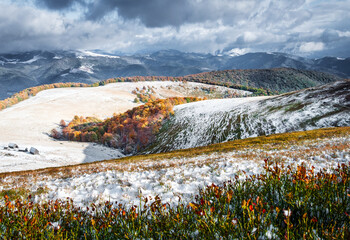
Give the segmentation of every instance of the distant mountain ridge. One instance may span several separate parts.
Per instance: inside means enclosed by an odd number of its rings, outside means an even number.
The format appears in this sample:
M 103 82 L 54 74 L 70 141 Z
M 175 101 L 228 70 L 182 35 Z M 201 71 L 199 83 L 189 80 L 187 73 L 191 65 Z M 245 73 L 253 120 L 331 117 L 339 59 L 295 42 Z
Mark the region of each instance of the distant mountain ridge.
M 250 53 L 240 56 L 218 55 L 194 53 L 185 53 L 174 50 L 163 50 L 150 54 L 128 56 L 118 56 L 86 51 L 36 51 L 8 54 L 0 54 L 0 99 L 8 97 L 14 93 L 26 88 L 39 85 L 61 82 L 74 82 L 91 83 L 114 77 L 139 76 L 181 76 L 217 70 L 238 69 L 259 69 L 285 67 L 289 67 L 306 70 L 314 70 L 326 72 L 337 75 L 342 78 L 350 78 L 350 58 L 342 59 L 332 58 L 328 57 L 315 60 L 298 57 L 281 53 Z
M 350 58 L 343 59 L 332 57 L 326 57 L 318 59 L 309 59 L 305 58 L 282 53 L 269 53 L 262 52 L 258 53 L 249 53 L 232 58 L 228 61 L 224 67 L 226 69 L 264 69 L 284 67 L 299 69 L 304 70 L 312 70 L 324 72 L 333 74 L 343 78 L 350 78 Z

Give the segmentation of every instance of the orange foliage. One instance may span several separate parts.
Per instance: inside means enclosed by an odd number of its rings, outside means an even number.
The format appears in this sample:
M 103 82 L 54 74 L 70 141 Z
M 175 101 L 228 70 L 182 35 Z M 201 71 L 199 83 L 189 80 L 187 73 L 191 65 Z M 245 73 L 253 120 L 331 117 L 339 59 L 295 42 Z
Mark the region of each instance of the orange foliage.
M 202 99 L 190 97 L 184 98 L 174 97 L 176 98 L 161 99 L 149 102 L 143 105 L 134 108 L 122 114 L 116 115 L 102 122 L 92 118 L 84 118 L 76 116 L 74 118 L 63 130 L 63 136 L 68 139 L 74 141 L 99 142 L 111 147 L 119 148 L 128 154 L 142 149 L 151 143 L 154 139 L 162 124 L 163 120 L 169 118 L 173 113 L 173 106 L 189 102 L 197 101 Z

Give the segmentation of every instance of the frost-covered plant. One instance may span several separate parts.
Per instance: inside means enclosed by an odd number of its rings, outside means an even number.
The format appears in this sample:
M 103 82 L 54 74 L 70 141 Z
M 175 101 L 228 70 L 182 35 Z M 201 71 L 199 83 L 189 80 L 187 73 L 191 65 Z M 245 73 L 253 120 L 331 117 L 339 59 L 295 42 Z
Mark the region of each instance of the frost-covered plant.
M 304 165 L 292 166 L 287 166 L 265 159 L 265 172 L 258 175 L 245 176 L 242 180 L 238 177 L 220 185 L 211 185 L 201 190 L 192 202 L 186 203 L 179 199 L 178 203 L 171 206 L 161 200 L 157 195 L 154 199 L 146 198 L 141 198 L 140 206 L 127 207 L 124 205 L 107 201 L 98 205 L 92 203 L 83 208 L 76 206 L 72 200 L 58 200 L 45 203 L 33 203 L 31 196 L 24 200 L 16 199 L 18 195 L 4 196 L 4 202 L 0 207 L 0 237 L 7 239 L 19 238 L 42 239 L 116 239 L 138 238 L 143 239 L 178 238 L 215 239 L 219 238 L 242 239 L 349 239 L 350 225 L 350 164 L 339 165 L 331 171 L 324 169 L 316 173 L 313 167 L 308 168 Z

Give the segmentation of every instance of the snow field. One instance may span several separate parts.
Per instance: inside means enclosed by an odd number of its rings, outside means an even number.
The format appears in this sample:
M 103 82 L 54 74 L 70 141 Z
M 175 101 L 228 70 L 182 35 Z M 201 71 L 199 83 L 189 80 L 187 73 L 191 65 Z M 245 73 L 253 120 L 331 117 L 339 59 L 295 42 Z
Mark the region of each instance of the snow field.
M 40 92 L 34 97 L 32 97 L 0 112 L 0 172 L 5 172 L 36 169 L 60 166 L 112 159 L 114 159 L 124 156 L 120 151 L 96 144 L 61 141 L 56 141 L 49 137 L 50 132 L 53 128 L 57 128 L 62 118 L 67 122 L 73 119 L 75 115 L 87 117 L 88 116 L 96 117 L 102 119 L 113 116 L 113 113 L 122 113 L 141 104 L 134 103 L 135 95 L 131 92 L 137 88 L 152 87 L 156 92 L 157 97 L 162 98 L 181 96 L 187 96 L 193 92 L 195 88 L 207 87 L 213 87 L 210 85 L 195 83 L 186 83 L 166 81 L 156 81 L 152 82 L 132 82 L 114 83 L 99 87 L 89 88 L 60 88 L 47 90 Z M 41 154 L 35 156 L 25 153 L 4 150 L 3 146 L 7 146 L 11 141 L 22 147 L 34 147 L 38 149 Z M 228 90 L 228 88 L 222 87 L 217 87 L 217 92 L 223 92 Z M 231 91 L 241 92 L 243 94 L 248 94 L 249 92 L 237 90 L 229 89 Z

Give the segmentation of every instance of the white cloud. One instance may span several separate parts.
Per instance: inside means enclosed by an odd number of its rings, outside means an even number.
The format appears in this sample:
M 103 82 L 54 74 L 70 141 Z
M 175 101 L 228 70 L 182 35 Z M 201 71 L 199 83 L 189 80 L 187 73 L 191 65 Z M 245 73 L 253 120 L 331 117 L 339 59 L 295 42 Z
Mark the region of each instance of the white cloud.
M 246 43 L 248 43 L 253 42 L 257 40 L 257 35 L 255 33 L 251 32 L 246 32 L 243 34 L 243 38 Z
M 0 12 L 0 52 L 20 50 L 49 49 L 99 49 L 107 51 L 119 51 L 130 53 L 140 50 L 178 49 L 182 51 L 199 52 L 209 52 L 213 53 L 217 50 L 228 50 L 235 49 L 233 53 L 240 54 L 245 51 L 283 51 L 296 54 L 330 51 L 339 51 L 340 47 L 348 46 L 350 42 L 350 27 L 348 23 L 350 19 L 347 14 L 350 10 L 350 0 L 346 0 L 334 2 L 330 0 L 317 1 L 313 0 L 278 1 L 268 0 L 239 0 L 235 1 L 227 0 L 182 0 L 171 3 L 178 7 L 185 2 L 189 9 L 179 12 L 171 8 L 166 9 L 169 14 L 159 14 L 154 9 L 150 9 L 146 2 L 138 0 L 139 5 L 135 6 L 129 2 L 122 6 L 114 0 L 100 0 L 92 1 L 102 8 L 99 13 L 103 17 L 93 20 L 85 20 L 84 15 L 92 5 L 78 5 L 86 0 L 79 0 L 68 9 L 57 8 L 54 10 L 34 5 L 38 0 L 4 0 L 0 5 L 0 9 L 7 9 Z M 151 4 L 158 6 L 157 1 L 153 0 Z M 41 0 L 49 3 L 54 0 Z M 123 14 L 119 8 L 126 10 Z M 104 2 L 112 5 L 103 5 Z
M 350 31 L 343 32 L 341 31 L 337 31 L 337 32 L 340 38 L 341 37 L 350 37 Z
M 325 46 L 326 45 L 322 42 L 305 42 L 307 43 L 302 43 L 299 48 L 300 51 L 303 52 L 312 52 L 324 50 Z

